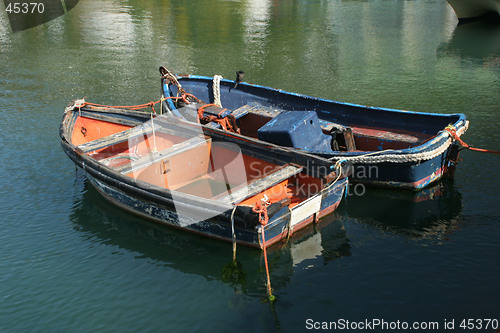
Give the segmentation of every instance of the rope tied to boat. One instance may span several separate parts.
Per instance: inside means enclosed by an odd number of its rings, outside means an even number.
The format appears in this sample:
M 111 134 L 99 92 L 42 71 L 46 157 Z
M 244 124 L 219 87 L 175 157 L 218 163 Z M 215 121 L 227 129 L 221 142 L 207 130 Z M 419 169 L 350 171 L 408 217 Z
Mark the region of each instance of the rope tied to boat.
M 73 101 L 74 103 L 65 108 L 65 113 L 77 109 L 81 113 L 81 109 L 87 106 L 92 107 L 108 108 L 117 109 L 126 109 L 136 111 L 150 107 L 155 116 L 157 113 L 154 107 L 156 104 L 160 103 L 160 116 L 163 112 L 162 103 L 166 100 L 182 100 L 189 104 L 188 97 L 195 97 L 192 95 L 186 93 L 179 97 L 163 97 L 159 100 L 141 104 L 133 105 L 110 105 L 86 102 L 84 98 Z
M 200 104 L 204 104 L 198 109 L 198 122 L 203 125 L 213 122 L 218 123 L 224 130 L 235 133 L 240 134 L 240 130 L 236 122 L 236 118 L 231 114 L 223 117 L 219 115 L 227 109 L 223 109 L 218 116 L 210 115 L 204 115 L 204 108 L 211 106 L 222 107 L 220 96 L 220 81 L 223 77 L 220 75 L 215 75 L 213 78 L 213 89 L 214 103 L 206 103 L 195 96 L 187 92 L 186 91 L 179 82 L 176 76 L 168 70 L 165 66 L 161 66 L 159 70 L 162 75 L 162 79 L 168 80 L 171 85 L 175 85 L 180 93 L 180 97 L 175 98 L 181 99 L 186 104 L 193 102 Z
M 257 201 L 254 205 L 252 209 L 252 211 L 258 214 L 259 214 L 259 223 L 263 226 L 267 225 L 269 219 L 267 211 L 267 206 L 260 201 Z
M 231 132 L 240 134 L 240 130 L 236 122 L 236 118 L 231 114 L 226 115 L 228 116 L 223 117 L 212 115 L 204 115 L 204 111 L 206 107 L 212 106 L 221 107 L 216 104 L 205 104 L 198 108 L 198 122 L 203 125 L 213 122 L 217 123 L 225 130 Z M 219 115 L 228 109 L 224 109 L 218 113 Z
M 195 96 L 191 94 L 187 93 L 180 83 L 178 81 L 177 77 L 172 73 L 164 66 L 160 66 L 159 70 L 162 75 L 162 79 L 170 81 L 169 82 L 169 83 L 174 85 L 177 87 L 182 99 L 188 104 L 189 104 L 188 98 L 189 98 L 194 102 L 202 104 L 206 104 L 201 100 L 199 99 Z
M 220 81 L 223 77 L 220 75 L 215 75 L 213 78 L 213 86 L 214 104 L 215 104 L 220 107 L 222 107 L 222 104 L 220 98 Z
M 159 101 L 149 101 L 151 102 L 135 105 L 121 105 L 117 106 L 113 105 L 108 105 L 93 103 L 88 102 L 84 102 L 80 107 L 89 106 L 104 107 L 109 108 L 124 109 L 137 110 L 144 109 L 150 107 L 155 114 L 156 112 L 153 106 L 161 102 L 161 100 L 157 100 Z
M 336 175 L 336 179 L 331 182 L 324 190 L 326 191 L 327 190 L 331 187 L 341 178 L 342 174 L 342 165 L 347 162 L 347 159 L 343 159 L 336 161 L 336 162 L 332 167 L 331 165 L 331 169 L 333 169 Z
M 472 147 L 472 146 L 464 142 L 457 133 L 456 129 L 453 126 L 449 125 L 443 130 L 449 133 L 451 137 L 453 137 L 456 141 L 460 143 L 460 145 L 469 150 L 481 152 L 491 153 L 496 154 L 500 154 L 500 151 L 498 151 L 486 149 Z

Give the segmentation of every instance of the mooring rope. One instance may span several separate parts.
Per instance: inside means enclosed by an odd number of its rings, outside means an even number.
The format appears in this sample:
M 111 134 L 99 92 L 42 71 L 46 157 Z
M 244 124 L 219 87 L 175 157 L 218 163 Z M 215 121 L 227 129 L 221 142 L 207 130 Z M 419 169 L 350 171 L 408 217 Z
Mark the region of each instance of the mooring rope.
M 275 297 L 272 293 L 270 277 L 268 264 L 266 247 L 265 232 L 265 228 L 263 228 L 267 225 L 269 218 L 267 212 L 267 208 L 265 204 L 260 201 L 257 201 L 252 209 L 252 211 L 259 214 L 259 221 L 261 225 L 262 246 L 263 250 L 265 264 L 267 279 L 267 286 L 268 298 L 272 303 L 275 299 Z
M 159 70 L 162 76 L 162 79 L 168 79 L 170 83 L 171 84 L 175 85 L 177 87 L 182 99 L 187 103 L 189 103 L 187 100 L 188 97 L 192 99 L 192 100 L 197 103 L 204 104 L 206 103 L 199 99 L 195 96 L 186 92 L 177 79 L 177 77 L 172 73 L 164 66 L 160 66 Z
M 474 151 L 490 153 L 496 154 L 500 154 L 500 151 L 478 148 L 473 147 L 464 142 L 457 133 L 456 129 L 452 126 L 448 126 L 443 130 L 447 132 L 457 141 L 465 148 Z
M 156 110 L 154 109 L 154 105 L 160 103 L 160 114 L 162 114 L 162 102 L 168 99 L 172 99 L 177 100 L 181 99 L 186 100 L 187 97 L 191 97 L 193 95 L 187 94 L 180 97 L 163 97 L 157 101 L 151 101 L 147 103 L 140 104 L 134 105 L 109 105 L 87 102 L 83 99 L 79 99 L 74 101 L 72 105 L 68 106 L 64 111 L 67 112 L 75 109 L 82 110 L 80 109 L 86 106 L 106 108 L 134 110 L 135 111 L 151 107 L 153 113 L 156 114 Z
M 84 102 L 83 106 L 92 106 L 103 107 L 114 108 L 123 109 L 138 110 L 143 109 L 149 107 L 151 107 L 154 112 L 156 113 L 153 106 L 161 102 L 161 100 L 157 100 L 159 101 L 151 101 L 147 103 L 135 105 L 131 105 L 115 106 L 99 104 L 96 103 Z

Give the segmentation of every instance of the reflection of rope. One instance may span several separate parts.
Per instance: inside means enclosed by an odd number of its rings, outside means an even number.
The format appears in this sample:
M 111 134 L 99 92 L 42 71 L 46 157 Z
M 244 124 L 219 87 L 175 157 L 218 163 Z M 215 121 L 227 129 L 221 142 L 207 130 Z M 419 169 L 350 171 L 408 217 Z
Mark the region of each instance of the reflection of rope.
M 231 221 L 232 235 L 233 253 L 233 261 L 237 260 L 236 259 L 236 238 L 234 224 L 234 215 L 236 210 L 238 206 L 235 206 L 232 211 L 231 216 Z
M 215 75 L 213 78 L 213 86 L 214 104 L 215 104 L 220 107 L 222 107 L 221 101 L 220 98 L 220 81 L 223 77 L 219 75 Z

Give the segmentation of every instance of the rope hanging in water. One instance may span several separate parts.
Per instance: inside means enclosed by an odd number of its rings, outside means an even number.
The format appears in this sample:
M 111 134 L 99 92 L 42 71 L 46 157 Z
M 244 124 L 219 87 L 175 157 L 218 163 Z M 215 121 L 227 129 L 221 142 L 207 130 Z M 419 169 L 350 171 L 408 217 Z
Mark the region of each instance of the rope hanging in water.
M 272 293 L 268 264 L 266 247 L 265 234 L 265 224 L 266 226 L 269 219 L 267 212 L 266 204 L 260 201 L 257 201 L 252 209 L 252 211 L 259 214 L 259 221 L 261 225 L 262 244 L 264 255 L 265 264 L 267 279 L 268 298 L 271 302 L 275 301 L 275 297 Z
M 453 138 L 461 144 L 464 148 L 475 151 L 482 152 L 497 154 L 500 154 L 500 151 L 491 150 L 478 148 L 475 148 L 471 146 L 466 143 L 460 138 L 456 132 L 456 129 L 452 126 L 447 126 L 444 130 L 450 134 Z

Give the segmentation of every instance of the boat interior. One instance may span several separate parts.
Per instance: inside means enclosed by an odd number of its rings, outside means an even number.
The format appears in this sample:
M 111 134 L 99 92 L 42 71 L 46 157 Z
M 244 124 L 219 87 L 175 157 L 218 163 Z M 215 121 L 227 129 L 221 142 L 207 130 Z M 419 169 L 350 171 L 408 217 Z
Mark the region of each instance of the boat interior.
M 204 108 L 204 114 L 209 116 L 220 117 L 221 114 L 225 115 L 232 114 L 235 118 L 241 134 L 247 136 L 280 145 L 325 153 L 331 153 L 335 151 L 374 151 L 403 149 L 415 147 L 427 141 L 438 133 L 426 134 L 419 132 L 398 129 L 380 128 L 369 126 L 347 126 L 319 118 L 316 111 L 305 111 L 297 112 L 284 110 L 251 102 L 230 112 L 223 108 L 212 105 Z M 192 104 L 177 109 L 188 121 L 198 121 L 198 109 L 202 104 Z M 205 124 L 210 127 L 221 127 L 217 122 Z
M 303 172 L 303 166 L 287 163 L 281 163 L 277 160 L 265 160 L 247 150 L 242 149 L 237 145 L 222 141 L 216 141 L 203 134 L 200 127 L 197 133 L 176 127 L 167 121 L 162 121 L 161 116 L 135 127 L 78 115 L 75 120 L 71 137 L 72 144 L 85 154 L 121 174 L 158 187 L 207 199 L 243 205 L 252 205 L 266 195 L 272 201 L 286 204 L 292 207 L 323 189 L 325 179 L 308 176 Z

